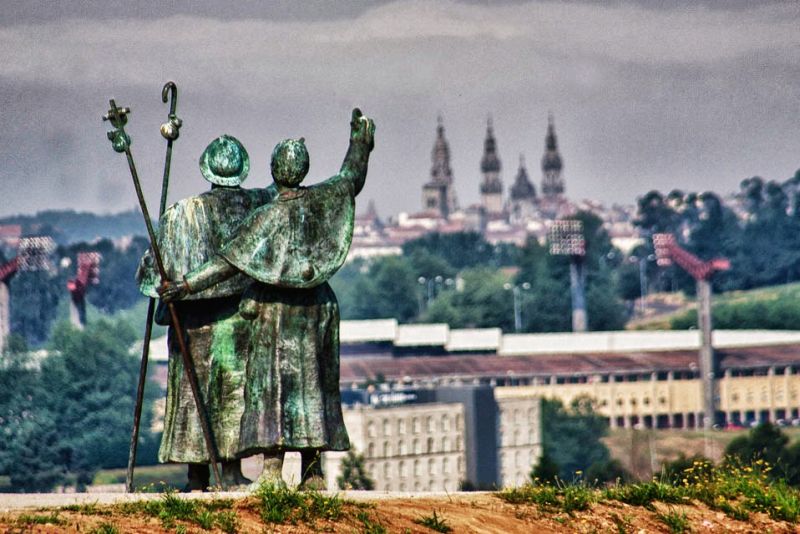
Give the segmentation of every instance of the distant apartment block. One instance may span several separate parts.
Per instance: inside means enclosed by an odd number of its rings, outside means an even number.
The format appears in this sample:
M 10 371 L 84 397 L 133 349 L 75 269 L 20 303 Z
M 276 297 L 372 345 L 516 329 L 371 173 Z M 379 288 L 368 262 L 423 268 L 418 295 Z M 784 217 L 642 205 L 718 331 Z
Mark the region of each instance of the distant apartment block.
M 526 482 L 533 466 L 541 455 L 541 425 L 539 399 L 503 399 L 496 401 L 491 387 L 463 387 L 418 391 L 422 402 L 379 406 L 360 404 L 344 408 L 344 418 L 353 448 L 365 457 L 365 466 L 378 491 L 416 492 L 423 491 L 457 492 L 464 482 L 475 488 L 490 488 L 517 485 Z M 341 472 L 341 461 L 345 453 L 335 452 L 324 454 L 328 489 L 338 489 L 336 478 Z
M 353 448 L 365 457 L 366 468 L 376 485 L 375 489 L 379 491 L 442 491 L 451 492 L 458 491 L 460 481 L 465 478 L 464 437 L 464 422 L 463 405 L 456 403 L 432 403 L 403 405 L 381 408 L 362 405 L 344 409 L 344 418 Z M 326 453 L 325 465 L 328 488 L 337 489 L 336 478 L 341 472 L 340 462 L 345 453 Z

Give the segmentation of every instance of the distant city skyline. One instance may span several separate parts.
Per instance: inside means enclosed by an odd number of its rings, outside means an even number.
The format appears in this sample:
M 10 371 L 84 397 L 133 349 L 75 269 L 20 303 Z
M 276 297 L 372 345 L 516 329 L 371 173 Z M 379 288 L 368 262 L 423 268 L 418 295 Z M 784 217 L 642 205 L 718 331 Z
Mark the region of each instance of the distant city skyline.
M 311 156 L 310 184 L 337 172 L 346 148 L 350 109 L 357 105 L 377 121 L 376 149 L 358 211 L 373 198 L 380 216 L 420 210 L 422 185 L 429 181 L 438 115 L 442 116 L 450 148 L 454 187 L 461 206 L 478 203 L 487 116 L 492 117 L 505 199 L 516 174 L 520 153 L 525 155 L 529 177 L 539 190 L 548 112 L 554 113 L 568 199 L 630 204 L 650 189 L 734 192 L 743 179 L 757 174 L 768 180 L 786 181 L 800 166 L 800 6 L 797 2 L 657 2 L 653 1 L 503 2 L 398 0 L 393 2 L 260 2 L 244 0 L 235 5 L 207 0 L 127 3 L 120 0 L 57 3 L 35 0 L 4 6 L 0 25 L 0 216 L 66 208 L 103 213 L 124 211 L 137 205 L 124 159 L 112 151 L 100 119 L 111 97 L 133 109 L 128 128 L 151 210 L 157 206 L 165 147 L 157 129 L 169 110 L 160 100 L 161 85 L 172 78 L 179 87 L 178 114 L 185 123 L 175 147 L 170 202 L 207 189 L 196 164 L 205 145 L 223 132 L 238 136 L 250 152 L 252 165 L 246 188 L 270 184 L 268 165 L 272 146 L 283 138 L 305 136 Z

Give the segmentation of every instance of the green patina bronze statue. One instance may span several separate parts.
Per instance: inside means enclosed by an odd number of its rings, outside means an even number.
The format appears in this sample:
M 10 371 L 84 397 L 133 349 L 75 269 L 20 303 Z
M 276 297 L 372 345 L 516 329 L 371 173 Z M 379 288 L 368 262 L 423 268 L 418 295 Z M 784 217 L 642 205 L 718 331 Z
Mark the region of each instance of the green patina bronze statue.
M 327 281 L 344 264 L 352 239 L 356 195 L 362 190 L 366 178 L 369 156 L 374 144 L 374 123 L 357 109 L 353 111 L 349 148 L 339 173 L 320 184 L 305 188 L 300 185 L 309 169 L 309 158 L 303 139 L 282 141 L 273 150 L 271 167 L 276 195 L 252 211 L 230 238 L 218 244 L 212 257 L 201 266 L 192 265 L 185 275 L 156 289 L 164 302 L 183 299 L 186 310 L 192 310 L 199 298 L 245 276 L 252 281 L 242 296 L 229 340 L 233 353 L 245 359 L 243 400 L 236 456 L 241 457 L 262 452 L 266 459 L 260 480 L 279 481 L 284 451 L 301 452 L 302 485 L 317 485 L 323 483 L 319 452 L 327 450 L 347 450 L 350 445 L 342 417 L 339 389 L 339 313 L 337 300 Z M 209 400 L 212 422 L 230 419 L 214 412 L 213 403 Z M 189 445 L 202 452 L 201 437 Z M 192 250 L 194 242 L 186 240 L 185 247 Z
M 244 369 L 249 323 L 241 318 L 238 311 L 241 295 L 252 280 L 242 274 L 176 303 L 186 344 L 192 357 L 222 466 L 222 483 L 230 488 L 250 482 L 241 475 L 239 445 L 240 420 L 244 407 Z M 235 229 L 254 209 L 272 200 L 276 194 L 275 188 L 248 190 L 239 187 L 249 173 L 248 153 L 237 139 L 224 135 L 210 143 L 199 161 L 203 177 L 212 184 L 211 190 L 200 195 L 184 199 L 170 206 L 160 219 L 157 236 L 167 276 L 175 279 L 210 260 L 231 238 Z M 183 366 L 175 330 L 170 328 L 168 337 L 169 361 L 165 424 L 159 455 L 160 462 L 189 463 L 188 490 L 202 490 L 209 486 L 209 455 L 204 440 L 197 410 Z M 160 277 L 149 251 L 143 257 L 137 276 L 141 291 L 146 295 L 156 298 Z M 162 302 L 156 315 L 157 322 L 169 325 L 170 321 Z

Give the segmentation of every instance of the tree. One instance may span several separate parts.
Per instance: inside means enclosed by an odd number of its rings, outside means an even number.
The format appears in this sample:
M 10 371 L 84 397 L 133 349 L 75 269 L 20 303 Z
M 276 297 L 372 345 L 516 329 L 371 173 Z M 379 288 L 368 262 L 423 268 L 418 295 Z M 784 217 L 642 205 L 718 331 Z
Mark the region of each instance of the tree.
M 65 284 L 65 278 L 53 275 L 46 270 L 40 271 L 25 271 L 17 273 L 11 281 L 9 289 L 10 309 L 10 330 L 24 338 L 29 345 L 38 346 L 46 341 L 57 315 L 59 302 L 66 291 Z
M 352 310 L 344 317 L 355 319 L 395 318 L 401 322 L 406 322 L 417 315 L 419 306 L 418 294 L 420 290 L 412 268 L 407 260 L 401 257 L 385 257 L 377 260 L 369 267 L 367 275 L 358 277 L 353 287 L 352 304 Z
M 101 253 L 99 284 L 88 291 L 87 300 L 102 311 L 109 313 L 113 313 L 119 310 L 128 309 L 144 298 L 139 291 L 133 275 L 136 271 L 140 259 L 149 246 L 148 239 L 141 237 L 135 237 L 124 249 L 117 248 L 112 241 L 105 239 L 90 245 L 83 244 L 72 247 L 70 253 L 75 255 L 78 251 L 93 250 Z
M 407 242 L 403 245 L 403 254 L 408 257 L 418 250 L 424 250 L 443 259 L 456 270 L 483 265 L 495 268 L 516 263 L 517 248 L 509 244 L 491 245 L 478 232 L 456 232 L 447 234 L 437 233 L 431 233 L 414 240 Z
M 542 454 L 530 473 L 530 478 L 533 483 L 539 483 L 556 484 L 559 477 L 560 469 L 558 465 L 553 459 L 547 448 L 543 448 Z
M 770 468 L 768 475 L 772 480 L 784 480 L 795 487 L 800 486 L 800 441 L 789 446 L 789 438 L 776 426 L 768 422 L 759 425 L 753 429 L 745 436 L 738 437 L 731 441 L 725 450 L 725 463 L 737 462 L 746 464 L 763 460 Z
M 634 221 L 634 225 L 640 228 L 648 235 L 658 232 L 664 232 L 673 233 L 677 230 L 678 224 L 677 217 L 674 209 L 670 205 L 669 199 L 674 203 L 675 199 L 680 196 L 679 192 L 672 192 L 666 200 L 661 193 L 655 190 L 651 190 L 637 200 L 637 217 Z
M 725 453 L 727 457 L 735 458 L 744 463 L 748 463 L 760 459 L 765 461 L 774 466 L 780 463 L 785 455 L 789 438 L 776 426 L 771 423 L 767 422 L 758 425 L 745 436 L 738 437 L 731 441 L 725 449 Z
M 357 453 L 351 449 L 347 453 L 342 460 L 341 469 L 341 473 L 337 478 L 337 484 L 340 490 L 373 490 L 375 486 L 374 482 L 370 477 L 365 468 L 365 460 L 362 454 Z
M 607 464 L 611 457 L 608 449 L 600 440 L 608 433 L 608 424 L 603 417 L 595 412 L 593 400 L 587 397 L 577 397 L 566 409 L 559 399 L 542 399 L 542 434 L 543 448 L 552 454 L 552 460 L 559 468 L 559 478 L 570 481 L 581 473 L 586 474 L 594 464 Z
M 10 375 L 7 366 L 0 370 L 0 384 L 13 380 L 19 380 L 12 398 L 0 398 L 0 415 L 5 422 L 0 433 L 0 473 L 10 476 L 15 490 L 40 491 L 49 490 L 55 485 L 69 484 L 81 488 L 89 484 L 98 469 L 126 466 L 133 402 L 139 367 L 137 359 L 128 352 L 136 336 L 130 327 L 120 322 L 99 321 L 88 325 L 84 331 L 74 330 L 64 322 L 55 327 L 49 349 L 50 355 L 41 362 L 41 369 L 26 376 L 17 366 Z M 141 423 L 142 448 L 151 450 L 155 437 L 149 432 L 155 388 L 149 387 Z
M 513 297 L 510 290 L 503 288 L 508 280 L 501 272 L 484 267 L 462 271 L 463 289 L 442 292 L 432 304 L 422 319 L 427 322 L 446 322 L 453 328 L 479 328 L 498 327 L 506 331 L 513 331 L 514 326 Z

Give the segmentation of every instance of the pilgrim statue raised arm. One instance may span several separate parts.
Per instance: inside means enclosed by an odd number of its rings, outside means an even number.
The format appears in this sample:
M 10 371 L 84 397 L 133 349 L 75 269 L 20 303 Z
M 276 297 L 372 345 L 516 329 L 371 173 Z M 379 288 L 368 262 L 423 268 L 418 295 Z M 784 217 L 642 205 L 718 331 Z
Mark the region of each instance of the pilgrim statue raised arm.
M 357 109 L 352 114 L 349 147 L 339 173 L 319 184 L 307 188 L 300 185 L 309 169 L 309 157 L 303 139 L 282 141 L 273 149 L 271 169 L 277 192 L 275 200 L 253 211 L 213 259 L 178 280 L 164 285 L 159 291 L 163 300 L 188 298 L 242 273 L 254 280 L 241 299 L 239 312 L 250 324 L 248 339 L 244 404 L 239 435 L 239 455 L 264 453 L 266 464 L 259 481 L 278 481 L 284 451 L 301 452 L 302 484 L 319 486 L 323 481 L 319 453 L 326 450 L 348 450 L 349 441 L 342 417 L 339 383 L 339 310 L 336 298 L 327 281 L 344 264 L 352 239 L 356 196 L 364 186 L 370 153 L 374 145 L 374 123 Z

